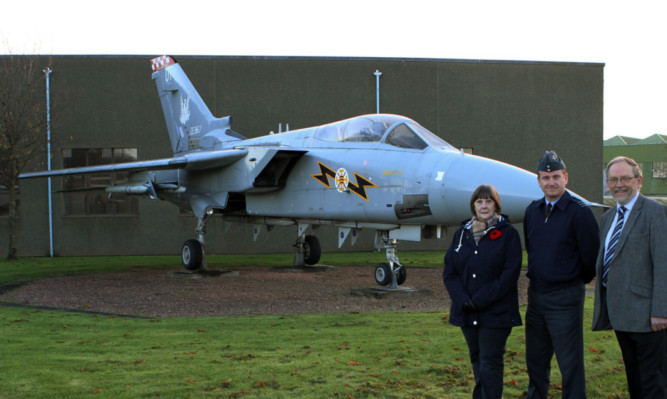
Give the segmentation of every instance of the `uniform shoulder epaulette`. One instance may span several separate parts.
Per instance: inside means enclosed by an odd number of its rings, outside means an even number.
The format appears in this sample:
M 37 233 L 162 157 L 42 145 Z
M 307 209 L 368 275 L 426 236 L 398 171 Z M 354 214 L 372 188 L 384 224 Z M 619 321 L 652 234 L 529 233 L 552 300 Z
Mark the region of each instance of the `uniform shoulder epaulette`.
M 571 200 L 578 205 L 583 208 L 589 207 L 588 206 L 588 205 L 580 199 L 576 197 L 572 196 L 574 197 L 571 197 Z

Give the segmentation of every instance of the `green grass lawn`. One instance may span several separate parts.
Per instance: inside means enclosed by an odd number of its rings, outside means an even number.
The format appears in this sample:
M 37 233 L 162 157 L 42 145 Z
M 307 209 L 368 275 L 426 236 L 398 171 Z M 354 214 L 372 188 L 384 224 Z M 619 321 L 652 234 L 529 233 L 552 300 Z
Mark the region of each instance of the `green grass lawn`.
M 182 318 L 129 318 L 0 306 L 0 398 L 56 397 L 61 398 L 211 397 L 316 398 L 470 398 L 473 384 L 466 344 L 460 330 L 447 322 L 448 312 L 396 312 L 388 313 Z M 54 275 L 128 269 L 173 267 L 178 257 L 134 257 L 130 258 L 92 258 L 22 259 L 16 262 L 0 261 L 0 284 Z M 587 298 L 585 312 L 585 359 L 589 398 L 623 398 L 628 396 L 620 351 L 612 332 L 591 332 L 592 298 Z M 507 346 L 505 377 L 505 398 L 523 398 L 528 383 L 524 358 L 523 326 L 514 329 Z M 358 264 L 351 259 L 369 263 L 382 261 L 383 254 L 371 253 L 341 254 L 340 263 L 329 254 L 328 264 Z M 441 266 L 442 252 L 408 254 L 406 250 L 402 258 L 421 259 L 419 265 Z M 270 264 L 292 258 L 288 255 L 252 255 L 247 264 Z M 559 397 L 560 376 L 555 361 L 552 373 L 552 396 Z M 241 264 L 248 255 L 237 258 L 212 256 L 211 263 Z

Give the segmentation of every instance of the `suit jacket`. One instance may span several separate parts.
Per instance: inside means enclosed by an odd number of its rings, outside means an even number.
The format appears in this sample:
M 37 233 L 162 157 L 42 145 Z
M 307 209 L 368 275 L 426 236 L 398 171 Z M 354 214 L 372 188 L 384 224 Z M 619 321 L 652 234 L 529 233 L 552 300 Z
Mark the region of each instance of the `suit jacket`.
M 667 207 L 640 194 L 625 223 L 609 268 L 607 288 L 601 286 L 602 266 L 605 249 L 604 241 L 612 224 L 618 205 L 605 213 L 601 219 L 601 243 L 596 264 L 596 276 L 595 303 L 593 321 L 593 330 L 611 329 L 628 332 L 652 332 L 650 317 L 654 316 L 667 317 Z

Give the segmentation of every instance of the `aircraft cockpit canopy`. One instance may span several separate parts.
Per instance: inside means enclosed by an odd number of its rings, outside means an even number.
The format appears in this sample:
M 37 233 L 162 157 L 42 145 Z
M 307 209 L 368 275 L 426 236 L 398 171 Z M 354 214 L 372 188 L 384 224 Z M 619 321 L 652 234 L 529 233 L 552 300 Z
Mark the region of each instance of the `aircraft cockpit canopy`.
M 382 114 L 373 114 L 353 118 L 319 127 L 314 134 L 315 138 L 326 141 L 341 142 L 383 142 L 401 148 L 422 150 L 428 146 L 449 150 L 457 151 L 455 148 L 411 119 L 396 115 Z

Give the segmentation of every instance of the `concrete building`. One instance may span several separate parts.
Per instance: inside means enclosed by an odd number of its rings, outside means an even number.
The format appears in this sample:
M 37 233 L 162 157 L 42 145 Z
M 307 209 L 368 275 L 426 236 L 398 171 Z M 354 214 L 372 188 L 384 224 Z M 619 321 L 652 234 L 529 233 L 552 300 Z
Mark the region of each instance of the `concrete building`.
M 424 59 L 260 57 L 176 57 L 215 116 L 233 115 L 233 129 L 250 138 L 274 131 L 312 126 L 376 111 L 376 71 L 380 70 L 380 112 L 409 116 L 456 147 L 533 171 L 546 150 L 554 150 L 566 161 L 570 175 L 569 188 L 593 201 L 601 201 L 602 172 L 603 92 L 603 64 Z M 150 56 L 55 56 L 51 68 L 51 98 L 59 123 L 53 126 L 53 168 L 133 159 L 145 160 L 172 156 L 160 103 L 151 77 Z M 179 254 L 183 241 L 194 236 L 196 220 L 164 202 L 139 199 L 108 200 L 102 191 L 87 191 L 76 193 L 53 193 L 54 248 L 57 256 Z M 49 254 L 47 180 L 21 181 L 21 209 L 18 256 L 41 256 Z M 207 249 L 208 253 L 289 252 L 297 232 L 286 229 L 282 232 L 262 233 L 254 245 L 251 226 L 230 225 L 216 219 L 207 225 Z M 123 176 L 53 179 L 54 190 L 91 187 Z M 440 249 L 448 247 L 449 238 L 413 244 L 401 243 L 401 249 Z M 336 230 L 321 228 L 318 232 L 324 251 L 337 249 Z M 372 237 L 369 233 L 353 247 L 346 243 L 342 250 L 372 250 Z M 0 228 L 6 232 L 7 218 L 0 215 Z M 6 234 L 0 234 L 0 248 L 6 248 Z

